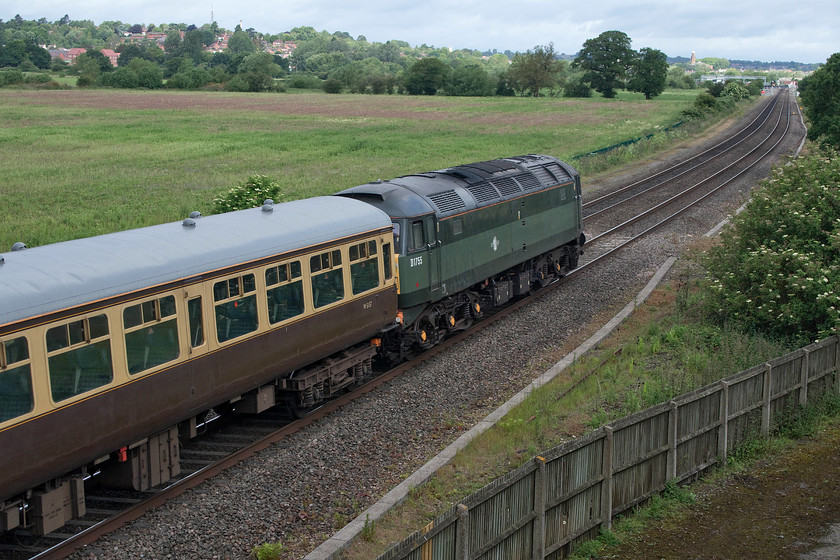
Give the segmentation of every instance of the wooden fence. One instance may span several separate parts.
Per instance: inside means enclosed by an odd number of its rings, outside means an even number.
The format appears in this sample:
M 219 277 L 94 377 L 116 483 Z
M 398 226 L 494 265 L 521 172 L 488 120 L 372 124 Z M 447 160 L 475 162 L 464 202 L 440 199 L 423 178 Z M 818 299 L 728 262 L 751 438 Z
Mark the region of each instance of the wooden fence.
M 790 412 L 827 394 L 840 392 L 840 336 L 834 336 L 675 399 L 613 422 L 573 442 L 560 445 L 484 487 L 381 556 L 377 560 L 536 560 L 565 558 L 574 547 L 611 527 L 612 518 L 662 491 L 668 481 L 682 482 L 726 459 L 728 451 L 759 434 L 766 434 Z

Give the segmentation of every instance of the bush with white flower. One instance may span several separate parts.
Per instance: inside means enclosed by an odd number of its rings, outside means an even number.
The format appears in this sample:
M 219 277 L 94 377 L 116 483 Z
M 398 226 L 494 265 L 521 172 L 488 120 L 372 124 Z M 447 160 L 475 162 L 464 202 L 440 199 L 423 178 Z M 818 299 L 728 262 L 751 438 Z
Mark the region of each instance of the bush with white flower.
M 708 295 L 711 311 L 725 321 L 733 321 L 748 329 L 754 329 L 798 343 L 814 341 L 837 332 L 840 325 L 840 153 L 815 148 L 812 154 L 798 158 L 775 172 L 773 177 L 763 182 L 745 209 L 722 234 L 722 242 L 707 253 L 707 264 L 710 280 Z

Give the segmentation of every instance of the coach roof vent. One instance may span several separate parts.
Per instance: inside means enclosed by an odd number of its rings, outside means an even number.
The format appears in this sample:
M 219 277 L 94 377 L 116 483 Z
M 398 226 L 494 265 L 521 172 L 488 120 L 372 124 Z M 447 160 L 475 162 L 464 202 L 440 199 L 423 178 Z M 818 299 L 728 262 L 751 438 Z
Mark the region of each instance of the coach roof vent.
M 21 242 L 17 242 L 12 245 L 11 250 L 11 251 L 15 252 L 16 251 L 20 251 L 24 250 L 28 247 L 25 243 Z
M 192 228 L 196 226 L 196 220 L 203 215 L 198 211 L 192 211 L 188 218 L 184 219 L 182 223 L 184 227 Z
M 268 213 L 273 212 L 273 208 L 274 202 L 272 199 L 266 199 L 263 204 L 262 209 L 261 207 L 262 212 Z

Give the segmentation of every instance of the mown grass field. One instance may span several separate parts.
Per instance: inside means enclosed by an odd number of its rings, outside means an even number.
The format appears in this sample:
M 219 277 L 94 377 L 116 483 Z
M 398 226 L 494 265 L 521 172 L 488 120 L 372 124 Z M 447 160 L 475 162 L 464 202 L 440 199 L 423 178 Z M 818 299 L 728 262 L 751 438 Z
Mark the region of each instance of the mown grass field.
M 213 198 L 255 174 L 268 175 L 283 187 L 285 200 L 327 194 L 358 184 L 475 161 L 527 153 L 545 153 L 565 159 L 660 130 L 680 121 L 680 111 L 692 103 L 697 91 L 668 91 L 651 102 L 639 95 L 622 92 L 617 99 L 478 98 L 292 94 L 234 94 L 214 92 L 142 92 L 111 90 L 70 90 L 56 91 L 4 90 L 0 92 L 0 193 L 4 202 L 0 210 L 0 251 L 7 251 L 14 241 L 33 246 L 181 219 L 194 209 L 210 214 Z

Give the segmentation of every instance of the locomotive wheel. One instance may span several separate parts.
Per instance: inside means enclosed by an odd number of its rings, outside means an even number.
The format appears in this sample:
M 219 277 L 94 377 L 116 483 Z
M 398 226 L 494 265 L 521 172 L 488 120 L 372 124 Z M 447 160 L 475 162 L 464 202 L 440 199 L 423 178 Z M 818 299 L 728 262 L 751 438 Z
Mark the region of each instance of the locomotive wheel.
M 418 344 L 422 349 L 428 349 L 436 345 L 438 341 L 438 335 L 437 330 L 428 318 L 421 321 L 416 332 Z
M 483 316 L 483 312 L 480 304 L 478 300 L 472 300 L 470 303 L 470 314 L 473 319 L 479 319 Z

